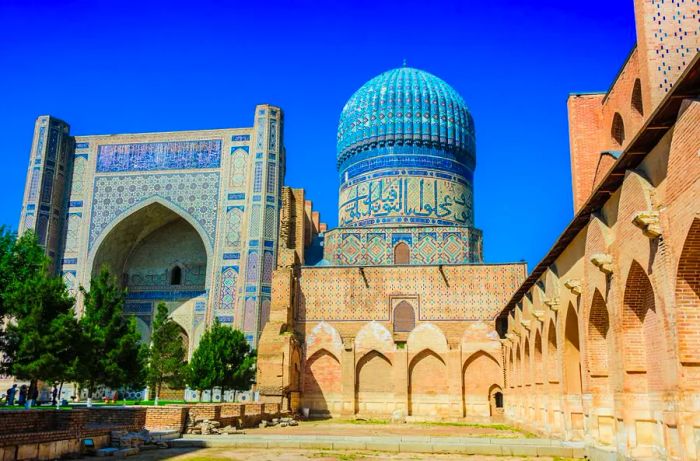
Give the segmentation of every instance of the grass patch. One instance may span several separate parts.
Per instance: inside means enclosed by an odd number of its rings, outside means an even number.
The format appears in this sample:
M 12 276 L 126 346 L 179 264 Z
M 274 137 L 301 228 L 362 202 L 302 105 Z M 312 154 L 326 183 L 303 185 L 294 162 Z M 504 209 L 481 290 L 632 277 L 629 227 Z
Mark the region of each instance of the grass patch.
M 333 422 L 337 422 L 350 424 L 365 425 L 385 425 L 389 423 L 389 421 L 384 419 L 376 419 L 369 418 L 365 419 L 345 419 L 333 420 Z

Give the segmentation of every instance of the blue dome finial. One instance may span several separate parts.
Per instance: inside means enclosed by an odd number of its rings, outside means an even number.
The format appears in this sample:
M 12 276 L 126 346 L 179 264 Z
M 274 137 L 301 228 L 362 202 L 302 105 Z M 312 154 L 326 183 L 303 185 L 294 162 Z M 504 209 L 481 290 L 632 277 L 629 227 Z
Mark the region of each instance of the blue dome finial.
M 403 60 L 402 68 L 403 67 L 407 67 L 407 61 L 405 57 Z

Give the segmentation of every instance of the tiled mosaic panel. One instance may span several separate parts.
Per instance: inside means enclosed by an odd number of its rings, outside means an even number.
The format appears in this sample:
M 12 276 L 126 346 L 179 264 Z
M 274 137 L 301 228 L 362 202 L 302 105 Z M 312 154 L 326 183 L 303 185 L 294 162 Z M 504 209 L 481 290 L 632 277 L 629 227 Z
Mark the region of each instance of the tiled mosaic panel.
M 452 225 L 467 226 L 473 224 L 473 201 L 471 185 L 465 183 L 440 179 L 434 176 L 437 172 L 416 171 L 414 176 L 409 176 L 410 172 L 386 171 L 387 177 L 372 179 L 341 188 L 339 200 L 339 226 L 345 227 L 360 226 L 371 226 L 391 224 L 396 225 Z
M 116 218 L 130 209 L 137 207 L 140 203 L 152 198 L 157 197 L 174 205 L 194 218 L 203 228 L 212 244 L 216 228 L 219 181 L 219 173 L 161 174 L 121 175 L 96 176 L 93 194 L 92 217 L 90 229 L 89 249 L 101 234 Z
M 461 227 L 415 227 L 411 228 L 339 228 L 326 232 L 324 242 L 324 258 L 334 265 L 393 265 L 393 250 L 400 240 L 410 246 L 411 264 L 456 264 L 482 261 L 481 233 L 478 229 Z
M 662 75 L 658 76 L 659 86 L 666 94 L 671 89 L 677 78 L 700 50 L 697 37 L 700 32 L 698 22 L 700 11 L 700 0 L 688 0 L 692 8 L 685 6 L 686 0 L 649 0 L 651 17 L 643 18 L 651 25 L 649 33 L 653 32 L 654 53 L 654 64 L 658 64 L 657 71 Z M 690 14 L 691 10 L 696 14 Z
M 241 235 L 244 206 L 232 206 L 227 208 L 227 217 L 226 240 L 226 245 L 227 249 L 239 249 L 241 245 Z
M 443 270 L 448 282 L 448 287 L 438 267 L 400 267 L 364 268 L 367 286 L 362 276 L 355 268 L 303 268 L 299 283 L 301 293 L 297 293 L 297 319 L 301 321 L 321 320 L 348 321 L 389 320 L 390 296 L 400 293 L 407 296 L 417 296 L 420 300 L 419 320 L 426 321 L 467 320 L 490 320 L 496 317 L 526 276 L 522 264 L 501 265 L 444 266 Z
M 98 147 L 96 172 L 105 172 L 146 171 L 160 170 L 183 169 L 218 168 L 221 160 L 221 140 L 202 140 L 200 141 L 182 141 L 103 145 Z
M 237 300 L 237 293 L 238 267 L 235 266 L 222 267 L 220 298 L 219 310 L 224 311 L 233 311 Z

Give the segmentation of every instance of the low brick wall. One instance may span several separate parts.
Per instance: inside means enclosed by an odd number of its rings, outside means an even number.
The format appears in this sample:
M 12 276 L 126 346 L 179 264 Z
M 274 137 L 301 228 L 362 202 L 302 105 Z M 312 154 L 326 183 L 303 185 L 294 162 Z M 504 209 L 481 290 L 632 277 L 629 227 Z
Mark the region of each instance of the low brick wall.
M 214 404 L 204 403 L 201 404 L 167 405 L 159 407 L 147 407 L 147 412 L 145 420 L 145 427 L 150 430 L 174 430 L 180 432 L 184 431 L 188 418 L 194 420 L 209 420 L 221 422 L 222 426 L 231 425 L 238 427 L 255 427 L 264 419 L 271 419 L 282 415 L 281 405 L 276 403 L 271 404 L 249 403 L 226 403 Z
M 98 448 L 110 443 L 109 431 L 116 430 L 138 431 L 143 428 L 146 420 L 147 408 L 127 407 L 129 408 L 103 408 L 60 410 L 9 410 L 0 412 L 0 452 L 3 460 L 46 459 L 54 459 L 62 456 L 79 452 L 82 440 L 92 438 Z
M 9 410 L 0 412 L 0 460 L 43 459 L 52 459 L 79 452 L 82 440 L 89 438 L 93 439 L 98 447 L 110 444 L 110 432 L 115 430 L 138 431 L 144 428 L 154 431 L 171 430 L 183 433 L 188 418 L 216 420 L 223 425 L 234 425 L 238 427 L 252 427 L 264 420 L 281 416 L 280 404 L 236 403 L 222 403 L 220 404 L 200 404 L 168 405 L 156 407 L 137 406 L 129 407 L 106 407 L 84 408 L 69 410 Z
M 173 430 L 179 432 L 183 431 L 187 419 L 188 409 L 186 406 L 169 405 L 160 407 L 147 407 L 144 427 L 152 431 Z

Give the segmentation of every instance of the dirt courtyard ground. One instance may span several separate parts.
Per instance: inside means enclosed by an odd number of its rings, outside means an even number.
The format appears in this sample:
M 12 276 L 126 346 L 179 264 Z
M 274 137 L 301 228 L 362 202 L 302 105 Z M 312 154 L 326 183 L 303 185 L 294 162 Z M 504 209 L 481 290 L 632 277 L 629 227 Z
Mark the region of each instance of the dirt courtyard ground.
M 460 460 L 479 461 L 521 461 L 529 458 L 519 457 L 490 456 L 443 454 L 387 453 L 371 451 L 304 450 L 292 449 L 266 449 L 230 448 L 189 449 L 181 448 L 143 452 L 128 459 L 135 461 L 158 461 L 162 460 L 183 461 L 241 461 L 245 460 L 266 461 L 301 461 L 305 460 L 324 461 L 380 461 L 384 460 L 397 461 L 456 461 Z M 541 457 L 537 461 L 556 461 L 552 458 Z
M 332 420 L 302 421 L 299 426 L 289 427 L 246 428 L 245 433 L 251 435 L 268 435 L 272 434 L 287 435 L 317 435 L 340 436 L 438 436 L 461 437 L 524 438 L 532 435 L 519 431 L 509 426 L 501 424 L 455 423 L 420 423 L 390 424 L 379 421 L 373 421 L 330 419 Z

